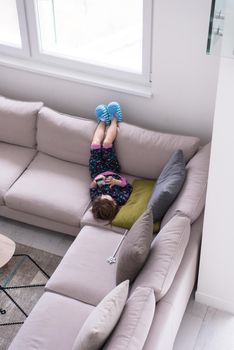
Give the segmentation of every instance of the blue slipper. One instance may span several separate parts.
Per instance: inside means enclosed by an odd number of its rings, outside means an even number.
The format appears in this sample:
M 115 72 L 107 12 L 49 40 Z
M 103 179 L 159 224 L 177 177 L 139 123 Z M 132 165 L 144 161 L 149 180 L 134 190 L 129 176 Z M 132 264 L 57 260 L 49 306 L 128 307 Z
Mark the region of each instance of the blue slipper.
M 123 117 L 120 105 L 118 102 L 112 102 L 110 103 L 109 103 L 107 107 L 109 114 L 110 121 L 115 117 L 117 118 L 118 122 L 122 122 L 123 118 Z
M 110 124 L 110 118 L 107 106 L 103 104 L 97 106 L 95 112 L 98 123 L 99 122 L 101 121 L 107 123 L 105 124 Z

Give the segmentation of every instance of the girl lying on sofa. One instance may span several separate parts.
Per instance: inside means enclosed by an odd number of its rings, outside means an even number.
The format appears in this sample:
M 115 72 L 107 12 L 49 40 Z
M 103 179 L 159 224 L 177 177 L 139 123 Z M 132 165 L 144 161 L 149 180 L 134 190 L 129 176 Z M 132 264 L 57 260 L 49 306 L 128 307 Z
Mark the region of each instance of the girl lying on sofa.
M 96 111 L 96 116 L 99 123 L 95 131 L 91 145 L 91 151 L 89 162 L 89 169 L 91 177 L 93 180 L 90 185 L 90 195 L 92 202 L 92 211 L 95 218 L 97 218 L 112 221 L 116 215 L 120 207 L 126 203 L 132 191 L 132 186 L 127 182 L 126 178 L 120 175 L 120 165 L 117 158 L 113 143 L 116 138 L 117 134 L 118 123 L 122 121 L 122 112 L 119 103 L 115 102 L 110 102 L 108 106 L 102 105 L 97 106 Z

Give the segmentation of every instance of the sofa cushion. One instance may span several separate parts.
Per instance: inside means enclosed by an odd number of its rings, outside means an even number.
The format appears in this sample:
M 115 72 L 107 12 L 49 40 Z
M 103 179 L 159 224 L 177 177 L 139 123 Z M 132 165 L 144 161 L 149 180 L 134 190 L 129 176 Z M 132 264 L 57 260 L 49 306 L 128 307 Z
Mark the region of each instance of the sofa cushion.
M 97 125 L 94 121 L 62 114 L 45 107 L 39 111 L 37 135 L 38 150 L 61 159 L 77 163 L 84 165 L 88 165 L 90 152 L 90 146 L 93 135 Z
M 133 189 L 131 194 L 126 204 L 122 206 L 116 216 L 112 222 L 113 226 L 123 227 L 129 230 L 136 221 L 142 214 L 146 209 L 154 187 L 155 181 L 151 180 L 139 179 L 133 181 Z
M 183 152 L 187 163 L 187 161 L 192 157 L 199 147 L 199 139 L 195 137 L 186 136 L 161 133 L 160 132 L 147 130 L 136 126 L 124 123 L 121 123 L 116 141 L 116 150 L 121 166 L 122 172 L 149 179 L 157 179 L 159 176 L 164 166 L 174 152 L 180 148 Z
M 120 248 L 118 260 L 117 264 L 116 281 L 116 285 L 123 281 L 127 279 L 131 282 L 135 279 L 137 275 L 143 266 L 148 256 L 150 250 L 150 246 L 153 238 L 153 215 L 151 209 L 147 209 L 139 218 L 132 227 L 129 231 Z
M 186 174 L 185 165 L 185 161 L 183 153 L 181 150 L 177 150 L 172 156 L 166 164 L 163 169 L 157 181 L 148 205 L 152 209 L 153 213 L 154 221 L 160 221 L 172 203 L 175 199 L 180 190 L 184 182 Z
M 170 288 L 164 297 L 157 303 L 154 318 L 148 336 L 144 345 L 144 350 L 161 349 L 172 350 L 176 335 L 184 314 L 188 302 L 196 281 L 200 243 L 202 230 L 203 217 L 201 215 L 192 226 L 189 242 L 178 270 Z M 189 349 L 189 346 L 185 347 L 185 349 Z
M 92 211 L 92 210 L 91 206 L 85 213 L 82 218 L 81 221 L 81 227 L 87 226 L 92 226 L 99 227 L 105 229 L 111 230 L 118 233 L 123 234 L 125 233 L 126 229 L 124 228 L 119 227 L 115 226 L 107 220 L 98 219 L 94 218 Z
M 85 226 L 81 231 L 65 255 L 62 261 L 48 282 L 47 281 L 46 289 L 74 298 L 93 305 L 97 305 L 103 298 L 107 294 L 116 286 L 116 264 L 109 264 L 107 260 L 114 252 L 122 237 L 120 234 L 100 228 L 88 226 Z
M 157 302 L 166 294 L 172 283 L 180 264 L 189 240 L 191 227 L 189 218 L 184 216 L 176 215 L 162 228 L 155 238 L 152 244 L 150 253 L 142 271 L 136 279 L 132 287 L 132 290 L 139 286 L 146 286 L 154 289 Z
M 120 317 L 126 302 L 128 295 L 129 285 L 129 281 L 124 281 L 105 296 L 101 302 L 99 303 L 88 317 L 80 330 L 72 348 L 72 350 L 99 350 L 109 336 L 112 331 L 117 323 Z
M 10 189 L 5 196 L 5 200 L 7 207 L 13 209 L 43 217 L 69 225 L 78 226 L 81 218 L 90 201 L 89 192 L 89 177 L 88 168 L 74 163 L 69 163 L 41 153 L 39 152 L 26 171 Z
M 77 226 L 73 226 L 61 223 L 57 221 L 53 221 L 49 219 L 26 213 L 18 210 L 10 209 L 9 207 L 5 206 L 0 206 L 0 215 L 14 220 L 43 228 L 54 231 L 58 233 L 59 232 L 67 234 L 74 236 L 77 236 Z
M 0 170 L 1 168 L 0 175 L 0 205 L 4 203 L 3 197 L 7 191 L 23 172 L 32 160 L 36 152 L 34 149 L 27 148 L 0 142 Z
M 153 319 L 155 308 L 155 298 L 153 289 L 150 288 L 138 287 L 131 296 L 128 300 L 125 307 L 118 324 L 114 330 L 111 336 L 103 348 L 103 350 L 139 350 L 143 349 L 144 344 L 148 334 Z
M 66 350 L 71 349 L 78 333 L 85 321 L 94 308 L 93 306 L 53 293 L 45 292 L 34 308 L 17 334 L 16 338 L 13 341 L 9 349 L 14 350 L 40 350 L 44 349 L 49 350 Z
M 4 97 L 0 96 L 0 141 L 27 147 L 34 147 L 36 142 L 36 126 L 37 114 L 40 109 L 43 105 L 41 102 L 25 102 L 8 99 Z
M 179 194 L 176 199 L 168 210 L 163 219 L 162 223 L 162 227 L 178 212 L 182 213 L 190 218 L 192 224 L 198 218 L 201 213 L 203 209 L 205 204 L 207 183 L 208 179 L 209 164 L 210 152 L 210 144 L 207 144 L 199 150 L 186 166 L 186 178 L 183 186 Z

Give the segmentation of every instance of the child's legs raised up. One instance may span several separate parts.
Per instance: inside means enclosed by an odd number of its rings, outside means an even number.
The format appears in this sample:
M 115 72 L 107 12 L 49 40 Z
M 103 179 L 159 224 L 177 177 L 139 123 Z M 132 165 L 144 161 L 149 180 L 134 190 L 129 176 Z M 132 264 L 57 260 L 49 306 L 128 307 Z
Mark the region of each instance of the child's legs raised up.
M 106 135 L 104 139 L 103 143 L 104 147 L 106 145 L 114 144 L 113 143 L 116 138 L 118 130 L 117 127 L 118 127 L 118 123 L 116 118 L 113 118 L 109 127 L 107 130 Z
M 113 145 L 113 143 L 117 135 L 117 128 L 118 124 L 116 118 L 114 118 L 111 122 L 111 124 L 108 129 L 103 143 L 103 151 L 102 155 L 105 169 L 113 172 L 120 173 L 120 166 Z
M 105 136 L 105 123 L 100 121 L 96 129 L 92 140 L 90 153 L 89 164 L 89 169 L 91 178 L 93 179 L 100 173 L 106 170 L 103 168 L 104 163 L 102 159 L 102 150 L 101 145 Z
M 91 149 L 94 148 L 95 148 L 95 146 L 101 145 L 104 139 L 105 135 L 105 122 L 100 121 L 94 133 L 91 145 Z

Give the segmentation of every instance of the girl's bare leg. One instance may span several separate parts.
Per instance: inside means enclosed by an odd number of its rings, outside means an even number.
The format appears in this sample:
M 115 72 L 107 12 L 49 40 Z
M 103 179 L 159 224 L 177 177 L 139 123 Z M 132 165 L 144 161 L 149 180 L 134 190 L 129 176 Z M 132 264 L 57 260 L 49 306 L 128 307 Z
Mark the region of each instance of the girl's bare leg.
M 116 118 L 113 118 L 109 127 L 107 130 L 106 135 L 104 139 L 103 145 L 107 144 L 110 145 L 108 144 L 113 144 L 114 141 L 117 135 L 117 130 L 118 122 Z
M 91 145 L 101 145 L 105 136 L 105 122 L 100 121 L 95 131 L 92 141 Z

